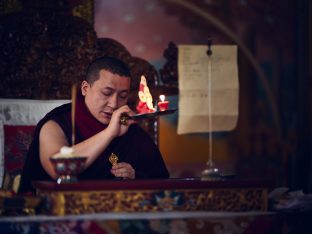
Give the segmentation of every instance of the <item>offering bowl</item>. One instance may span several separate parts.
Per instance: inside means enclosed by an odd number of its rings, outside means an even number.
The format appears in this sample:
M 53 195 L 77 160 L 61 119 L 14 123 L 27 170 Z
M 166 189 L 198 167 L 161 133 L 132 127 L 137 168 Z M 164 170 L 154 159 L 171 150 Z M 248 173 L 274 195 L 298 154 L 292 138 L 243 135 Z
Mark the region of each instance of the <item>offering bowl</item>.
M 52 163 L 54 167 L 54 169 L 57 175 L 58 176 L 57 181 L 58 184 L 65 183 L 71 183 L 76 182 L 78 181 L 77 177 L 79 173 L 83 170 L 87 157 L 83 156 L 75 156 L 65 157 L 60 156 L 56 157 L 49 158 Z

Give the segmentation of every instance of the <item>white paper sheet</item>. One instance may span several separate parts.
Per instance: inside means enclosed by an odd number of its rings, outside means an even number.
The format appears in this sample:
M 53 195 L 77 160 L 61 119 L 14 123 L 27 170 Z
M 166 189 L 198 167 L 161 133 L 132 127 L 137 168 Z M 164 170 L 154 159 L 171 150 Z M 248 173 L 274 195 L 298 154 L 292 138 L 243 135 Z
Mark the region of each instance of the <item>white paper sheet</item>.
M 230 131 L 236 127 L 238 116 L 238 96 L 239 90 L 237 60 L 237 47 L 228 45 L 221 46 L 217 45 L 211 47 L 212 53 L 211 58 L 211 69 L 209 72 L 209 64 L 207 52 L 209 46 L 205 45 L 180 45 L 178 48 L 178 63 L 179 85 L 179 107 L 178 134 L 201 132 L 220 131 Z M 211 111 L 211 126 L 209 126 L 209 115 Z M 209 77 L 211 77 L 211 85 L 209 88 Z M 210 109 L 208 104 L 211 103 Z

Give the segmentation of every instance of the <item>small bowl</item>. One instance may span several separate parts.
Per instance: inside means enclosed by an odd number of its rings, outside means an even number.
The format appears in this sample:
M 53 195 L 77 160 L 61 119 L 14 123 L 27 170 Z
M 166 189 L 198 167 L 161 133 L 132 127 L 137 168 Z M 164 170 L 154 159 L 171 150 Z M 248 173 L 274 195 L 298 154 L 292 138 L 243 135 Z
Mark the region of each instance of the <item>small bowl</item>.
M 65 157 L 60 156 L 56 157 L 49 158 L 52 163 L 54 167 L 54 169 L 57 175 L 58 176 L 57 181 L 58 184 L 65 183 L 71 183 L 76 182 L 78 181 L 77 177 L 79 173 L 83 170 L 87 157 L 83 156 L 75 156 Z

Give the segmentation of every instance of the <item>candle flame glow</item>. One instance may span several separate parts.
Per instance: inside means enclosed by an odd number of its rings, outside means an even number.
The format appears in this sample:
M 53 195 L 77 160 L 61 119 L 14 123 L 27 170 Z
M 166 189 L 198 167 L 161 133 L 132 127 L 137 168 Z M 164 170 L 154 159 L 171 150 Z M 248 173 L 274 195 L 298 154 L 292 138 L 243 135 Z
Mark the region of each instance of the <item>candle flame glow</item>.
M 161 102 L 164 102 L 165 100 L 165 95 L 160 95 L 159 98 Z

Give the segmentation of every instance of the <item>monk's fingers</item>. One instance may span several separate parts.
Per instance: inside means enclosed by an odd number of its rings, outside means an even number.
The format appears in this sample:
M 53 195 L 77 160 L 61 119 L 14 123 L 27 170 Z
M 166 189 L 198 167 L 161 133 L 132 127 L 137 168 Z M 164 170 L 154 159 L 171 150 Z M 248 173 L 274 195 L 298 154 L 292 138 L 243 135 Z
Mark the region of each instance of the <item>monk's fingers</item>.
M 135 173 L 130 171 L 115 170 L 114 172 L 112 169 L 112 174 L 116 177 L 126 178 L 133 179 L 135 178 Z
M 128 172 L 117 172 L 113 173 L 115 177 L 119 177 L 127 179 L 134 179 L 135 177 L 134 178 L 134 173 Z
M 117 169 L 112 169 L 112 173 L 121 176 L 119 175 L 124 175 L 126 178 L 129 174 L 130 175 L 134 174 L 134 169 L 132 168 L 121 168 Z
M 121 107 L 114 111 L 115 114 L 120 116 L 123 115 L 133 115 L 133 111 L 128 107 L 130 106 L 125 105 Z
M 134 179 L 135 177 L 135 171 L 130 164 L 126 163 L 118 163 L 112 167 L 111 173 L 115 175 L 116 177 L 129 178 Z
M 115 163 L 117 164 L 113 165 L 112 169 L 123 169 L 121 168 L 133 169 L 131 165 L 131 164 L 125 162 L 121 162 L 119 163 Z

